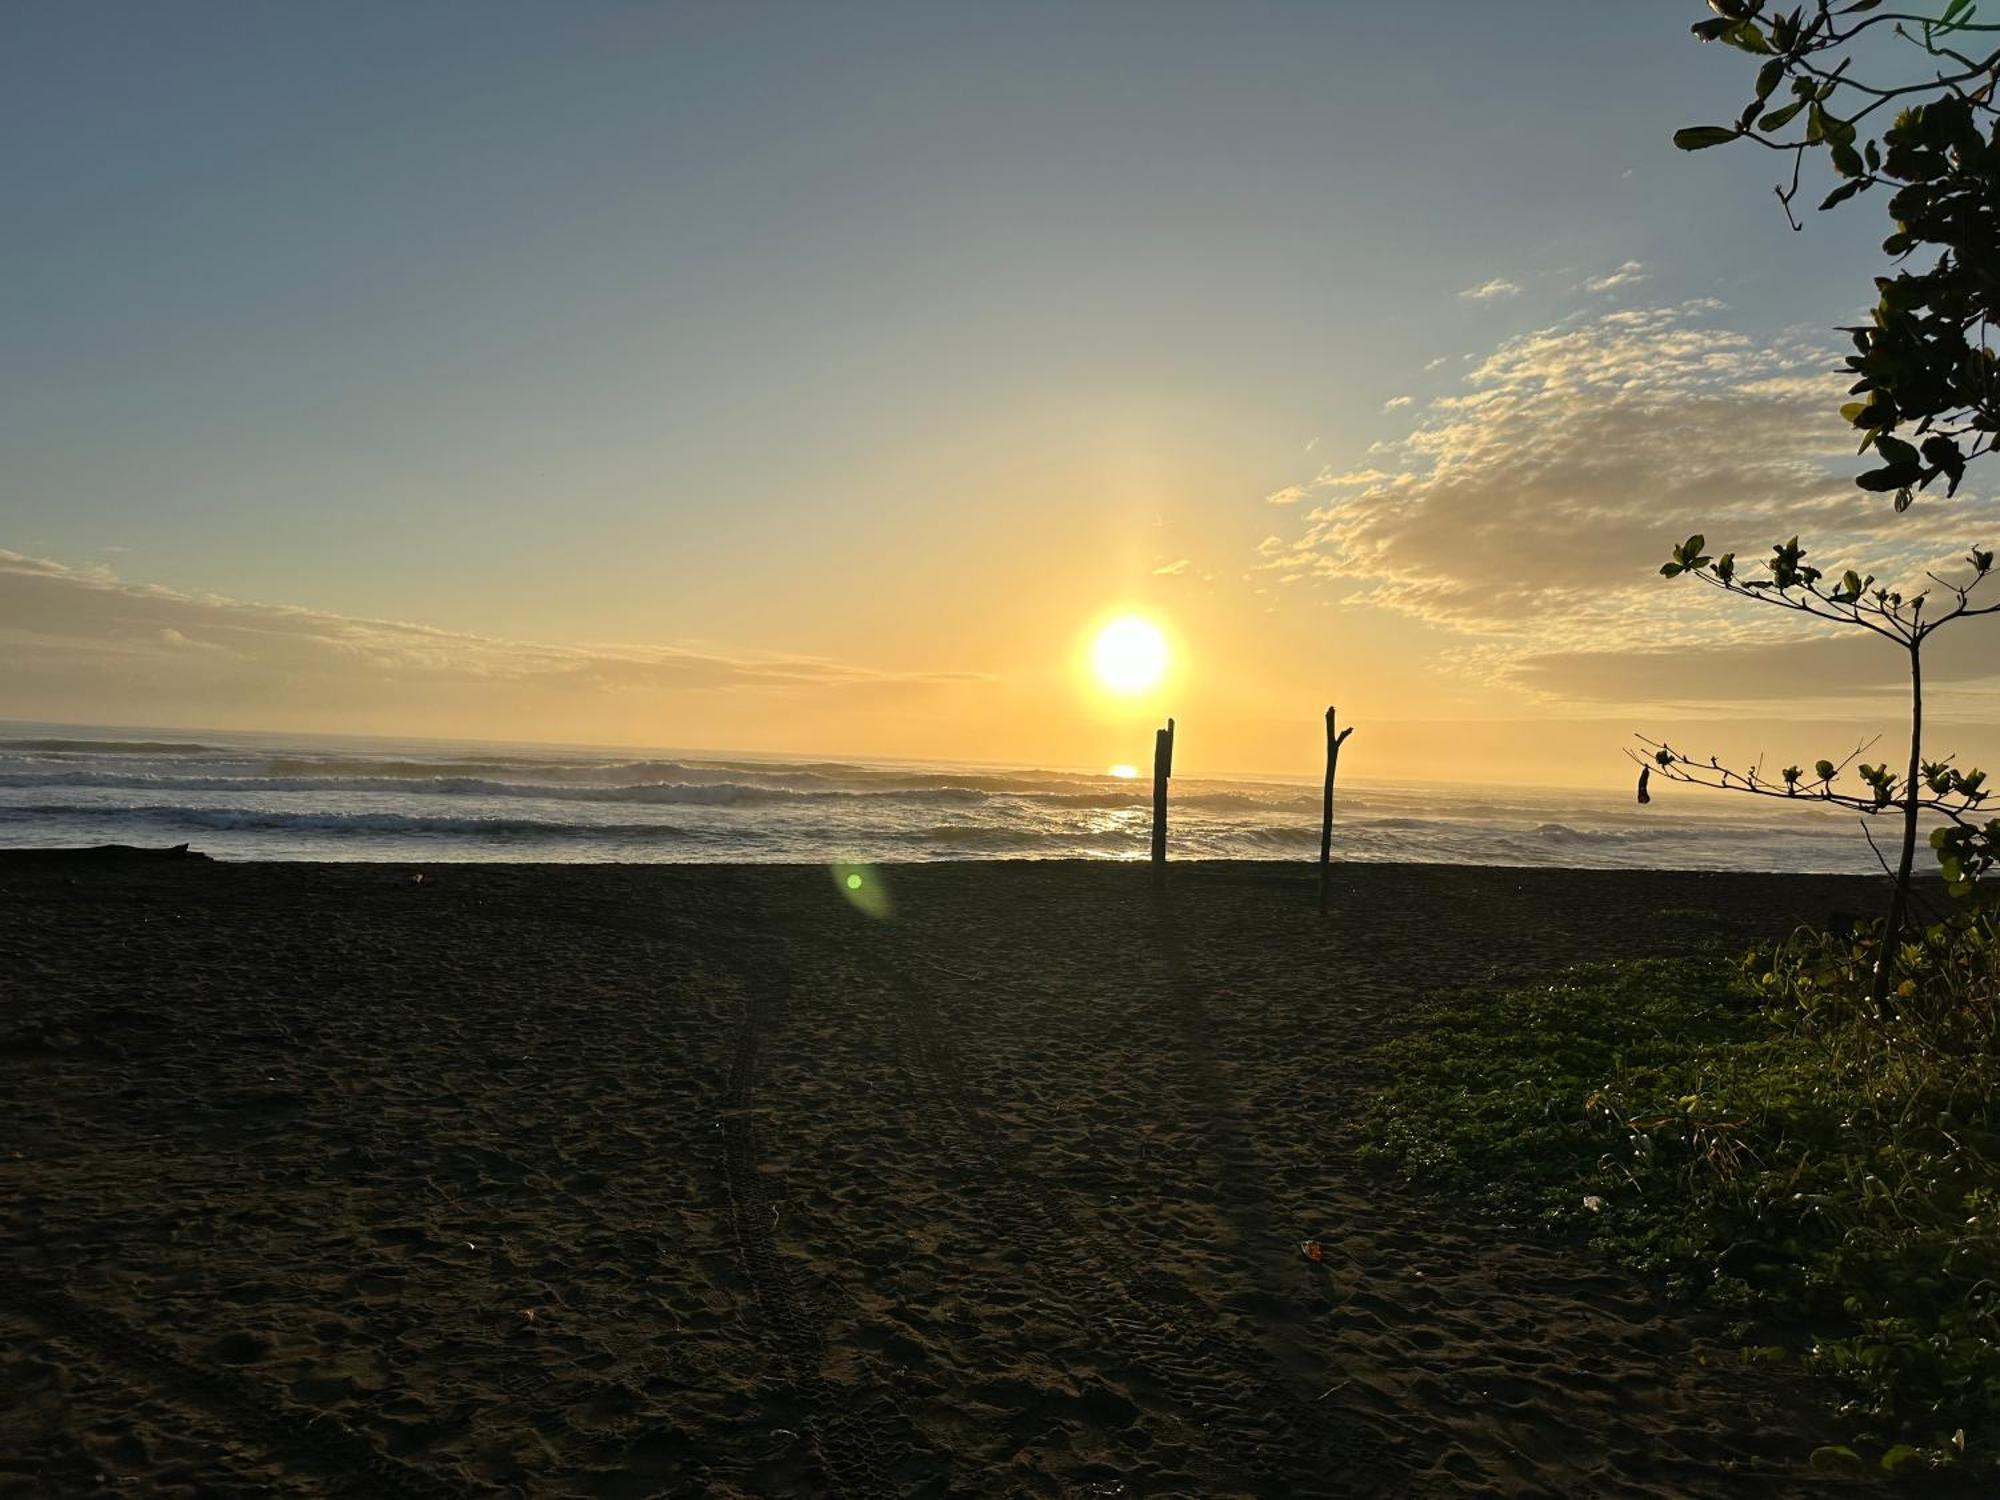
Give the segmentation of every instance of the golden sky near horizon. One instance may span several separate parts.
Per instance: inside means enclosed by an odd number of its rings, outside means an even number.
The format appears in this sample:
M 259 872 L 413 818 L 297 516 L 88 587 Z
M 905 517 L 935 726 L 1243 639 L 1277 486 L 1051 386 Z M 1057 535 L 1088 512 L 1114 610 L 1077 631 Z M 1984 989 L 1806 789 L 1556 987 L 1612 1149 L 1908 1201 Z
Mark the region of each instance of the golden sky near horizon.
M 918 7 L 461 7 L 375 5 L 228 15 L 48 8 L 23 18 L 0 80 L 25 127 L 0 136 L 0 170 L 21 187 L 0 261 L 0 718 L 199 729 L 270 729 L 1095 766 L 1146 760 L 1153 725 L 1173 714 L 1185 771 L 1311 771 L 1329 701 L 1357 726 L 1356 776 L 1616 784 L 1625 734 L 1677 727 L 1733 756 L 1816 757 L 1896 721 L 1902 666 L 1880 641 L 1812 635 L 1656 573 L 1671 544 L 1696 530 L 1749 559 L 1796 531 L 1824 562 L 1904 577 L 2000 540 L 1988 479 L 1899 515 L 1853 487 L 1835 329 L 1867 295 L 1881 229 L 1872 199 L 1792 236 L 1770 201 L 1767 162 L 1671 149 L 1674 126 L 1741 108 L 1742 68 L 1689 42 L 1679 6 L 1598 8 L 1551 41 L 1494 6 L 1453 6 L 1449 56 L 1421 7 Z M 1972 755 L 2000 720 L 2000 619 L 1939 640 L 1931 712 Z M 1116 694 L 1088 666 L 1097 630 L 1121 614 L 1153 622 L 1168 652 L 1157 686 Z

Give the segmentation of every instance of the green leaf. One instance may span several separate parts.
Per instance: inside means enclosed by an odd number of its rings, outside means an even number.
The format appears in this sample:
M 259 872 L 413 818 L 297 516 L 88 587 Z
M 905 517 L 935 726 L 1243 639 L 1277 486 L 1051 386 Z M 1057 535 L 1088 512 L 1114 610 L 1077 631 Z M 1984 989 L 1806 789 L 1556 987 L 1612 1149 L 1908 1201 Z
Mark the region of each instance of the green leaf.
M 1888 463 L 1899 468 L 1916 468 L 1920 462 L 1918 450 L 1912 445 L 1885 433 L 1879 437 L 1876 444 L 1877 450 Z
M 1861 1458 L 1854 1450 L 1843 1445 L 1826 1445 L 1813 1450 L 1809 1458 L 1809 1467 L 1816 1472 L 1827 1473 L 1859 1474 L 1865 1470 Z
M 1821 212 L 1829 209 L 1850 198 L 1872 184 L 1869 178 L 1858 177 L 1835 188 L 1819 205 Z
M 1768 98 L 1782 79 L 1784 71 L 1784 60 L 1774 57 L 1760 67 L 1755 84 L 1755 97 L 1759 103 Z
M 1769 54 L 1771 48 L 1763 31 L 1753 22 L 1744 20 L 1735 23 L 1721 34 L 1721 39 L 1730 45 L 1757 55 Z
M 1685 571 L 1681 564 L 1670 562 L 1660 568 L 1661 575 L 1668 578 L 1673 578 Z
M 1880 1460 L 1880 1466 L 1885 1473 L 1894 1474 L 1912 1465 L 1922 1463 L 1924 1456 L 1921 1450 L 1909 1444 L 1905 1443 L 1895 1445 L 1886 1451 Z
M 1757 122 L 1758 129 L 1767 132 L 1778 130 L 1791 121 L 1804 106 L 1802 101 L 1796 101 L 1764 114 Z
M 1684 151 L 1700 150 L 1727 143 L 1738 137 L 1738 132 L 1732 129 L 1716 126 L 1696 126 L 1682 128 L 1674 133 L 1672 140 L 1676 147 Z
M 1952 0 L 1938 22 L 1940 29 L 1952 27 L 1970 12 L 1975 0 Z

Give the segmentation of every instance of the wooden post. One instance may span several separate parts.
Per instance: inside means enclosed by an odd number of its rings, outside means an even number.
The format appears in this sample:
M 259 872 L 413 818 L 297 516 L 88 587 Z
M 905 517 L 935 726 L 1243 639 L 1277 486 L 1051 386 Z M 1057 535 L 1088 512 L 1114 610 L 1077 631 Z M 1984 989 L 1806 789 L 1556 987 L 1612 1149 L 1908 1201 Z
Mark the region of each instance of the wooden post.
M 1161 878 L 1166 854 L 1168 781 L 1172 773 L 1174 722 L 1170 717 L 1165 728 L 1157 730 L 1154 764 L 1154 798 L 1151 855 L 1156 880 Z
M 1325 715 L 1327 754 L 1323 793 L 1322 832 L 1318 893 L 1318 909 L 1321 916 L 1325 915 L 1328 907 L 1334 791 L 1338 757 L 1341 745 L 1352 731 L 1352 727 L 1336 732 L 1336 710 L 1330 705 Z

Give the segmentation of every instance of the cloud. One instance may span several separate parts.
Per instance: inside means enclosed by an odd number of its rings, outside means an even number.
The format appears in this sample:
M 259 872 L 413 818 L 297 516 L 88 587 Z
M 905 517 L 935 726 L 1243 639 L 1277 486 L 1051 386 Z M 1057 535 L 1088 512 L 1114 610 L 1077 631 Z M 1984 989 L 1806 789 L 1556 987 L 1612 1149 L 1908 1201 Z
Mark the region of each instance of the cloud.
M 1860 696 L 1898 704 L 1908 692 L 1908 661 L 1903 651 L 1871 635 L 1852 630 L 1838 635 L 1768 641 L 1612 650 L 1549 651 L 1519 658 L 1510 663 L 1510 676 L 1524 687 L 1575 702 L 1759 705 L 1815 697 L 1845 704 Z M 2000 676 L 1994 653 L 2000 648 L 2000 621 L 1970 621 L 1938 634 L 1924 652 L 1925 679 L 1930 687 L 1987 682 Z
M 1483 301 L 1511 297 L 1520 293 L 1521 287 L 1516 283 L 1507 279 L 1495 278 L 1478 285 L 1461 290 L 1457 295 L 1462 299 Z
M 1382 409 L 1385 413 L 1412 405 L 1414 398 L 1408 395 L 1399 395 L 1390 398 L 1384 402 Z
M 1705 301 L 1577 317 L 1509 340 L 1472 366 L 1462 388 L 1427 402 L 1409 436 L 1369 446 L 1394 455 L 1396 473 L 1368 468 L 1314 482 L 1321 502 L 1303 515 L 1298 533 L 1262 544 L 1259 567 L 1298 586 L 1333 585 L 1347 601 L 1398 611 L 1458 635 L 1462 666 L 1548 696 L 1604 701 L 1614 683 L 1630 680 L 1634 696 L 1717 681 L 1729 660 L 1794 662 L 1801 671 L 1756 679 L 1795 698 L 1837 691 L 1850 672 L 1849 647 L 1757 658 L 1798 635 L 1789 617 L 1657 576 L 1670 544 L 1699 530 L 1715 550 L 1739 549 L 1750 569 L 1771 541 L 1799 533 L 1820 560 L 1905 579 L 2000 535 L 2000 518 L 1988 502 L 1925 498 L 1906 516 L 1853 486 L 1853 446 L 1837 413 L 1846 385 L 1831 349 L 1812 338 L 1758 340 L 1714 322 L 1720 304 Z M 1657 670 L 1666 646 L 1710 652 L 1691 678 Z
M 135 714 L 160 714 L 155 722 L 219 721 L 230 709 L 266 707 L 278 718 L 310 711 L 414 709 L 445 700 L 539 711 L 619 694 L 634 708 L 656 707 L 695 694 L 811 700 L 922 691 L 966 675 L 887 672 L 808 656 L 710 651 L 681 646 L 547 644 L 484 637 L 413 624 L 236 600 L 124 582 L 101 568 L 81 568 L 0 549 L 0 692 L 17 712 L 131 722 Z
M 1635 260 L 1628 260 L 1607 275 L 1590 279 L 1583 283 L 1583 289 L 1593 293 L 1603 293 L 1622 286 L 1633 285 L 1648 279 L 1642 263 Z
M 1265 496 L 1265 504 L 1280 506 L 1297 504 L 1310 498 L 1312 493 L 1308 487 L 1300 485 L 1291 485 Z
M 1191 560 L 1183 558 L 1154 568 L 1152 572 L 1154 576 L 1177 576 L 1186 572 L 1191 567 Z

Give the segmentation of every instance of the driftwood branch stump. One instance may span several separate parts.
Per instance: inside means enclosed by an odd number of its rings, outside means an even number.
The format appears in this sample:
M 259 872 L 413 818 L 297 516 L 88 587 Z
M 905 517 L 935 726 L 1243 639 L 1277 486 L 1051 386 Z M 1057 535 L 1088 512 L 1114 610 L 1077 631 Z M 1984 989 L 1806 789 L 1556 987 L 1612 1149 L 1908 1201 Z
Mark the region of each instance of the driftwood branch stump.
M 1340 748 L 1352 731 L 1352 727 L 1336 732 L 1336 709 L 1330 705 L 1325 714 L 1327 756 L 1323 790 L 1322 819 L 1318 891 L 1318 909 L 1321 916 L 1326 915 L 1329 900 L 1331 847 L 1335 781 Z
M 1153 814 L 1151 857 L 1155 882 L 1162 879 L 1166 857 L 1168 782 L 1172 773 L 1174 733 L 1174 720 L 1169 718 L 1166 727 L 1156 731 L 1154 766 Z

